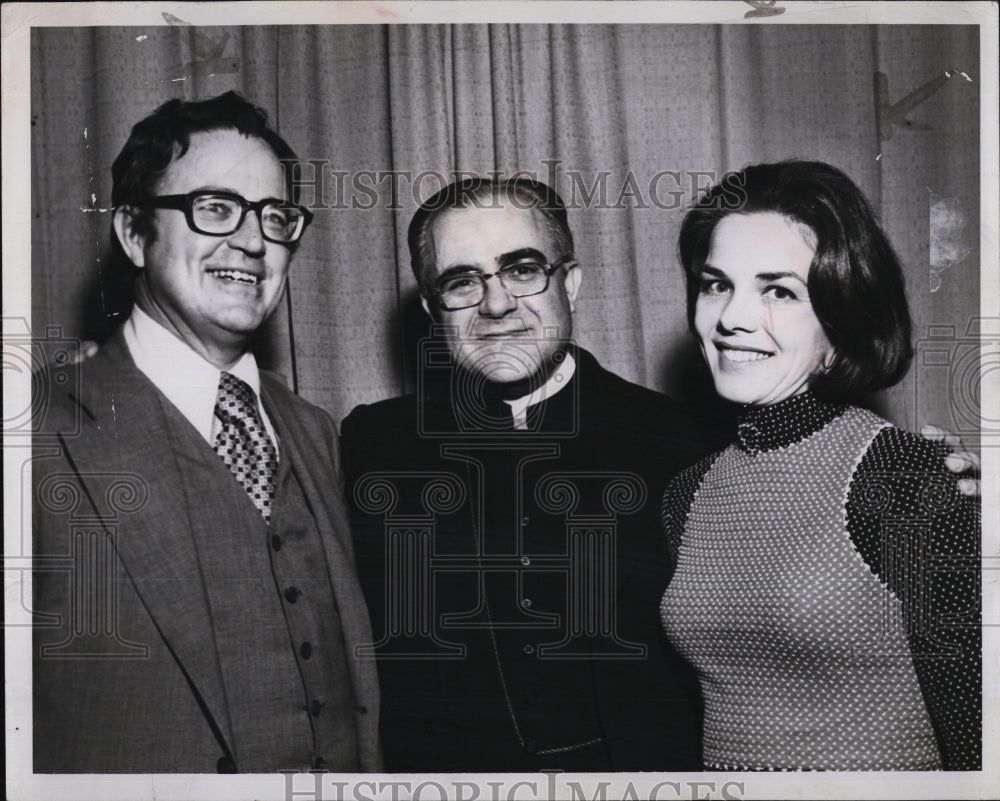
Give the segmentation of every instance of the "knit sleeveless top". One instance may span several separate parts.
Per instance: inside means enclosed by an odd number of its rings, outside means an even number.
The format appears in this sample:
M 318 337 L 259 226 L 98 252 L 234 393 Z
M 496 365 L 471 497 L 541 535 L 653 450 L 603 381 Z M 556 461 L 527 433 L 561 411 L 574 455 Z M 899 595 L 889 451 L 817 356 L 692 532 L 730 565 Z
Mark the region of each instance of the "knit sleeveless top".
M 855 549 L 848 533 L 845 506 L 852 475 L 877 434 L 889 424 L 864 409 L 852 407 L 806 438 L 781 448 L 759 452 L 733 445 L 720 453 L 703 477 L 690 505 L 678 549 L 676 570 L 662 600 L 661 613 L 669 640 L 699 672 L 705 703 L 704 762 L 709 769 L 742 770 L 916 770 L 941 768 L 940 755 L 909 650 L 900 601 L 884 586 Z

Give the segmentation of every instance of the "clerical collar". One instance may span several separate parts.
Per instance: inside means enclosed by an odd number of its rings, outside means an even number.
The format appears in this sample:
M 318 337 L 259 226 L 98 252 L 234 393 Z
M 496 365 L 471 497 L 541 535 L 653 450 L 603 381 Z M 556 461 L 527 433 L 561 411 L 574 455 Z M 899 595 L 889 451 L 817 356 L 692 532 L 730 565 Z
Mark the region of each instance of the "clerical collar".
M 744 407 L 739 417 L 737 431 L 737 443 L 741 449 L 751 454 L 777 449 L 799 442 L 822 428 L 845 410 L 845 404 L 826 401 L 807 391 L 772 405 L 761 406 L 749 405 Z
M 566 349 L 565 357 L 557 366 L 554 372 L 544 384 L 527 396 L 505 401 L 510 407 L 513 420 L 513 427 L 517 430 L 528 430 L 527 419 L 528 408 L 550 398 L 568 385 L 576 370 L 576 362 L 572 353 Z

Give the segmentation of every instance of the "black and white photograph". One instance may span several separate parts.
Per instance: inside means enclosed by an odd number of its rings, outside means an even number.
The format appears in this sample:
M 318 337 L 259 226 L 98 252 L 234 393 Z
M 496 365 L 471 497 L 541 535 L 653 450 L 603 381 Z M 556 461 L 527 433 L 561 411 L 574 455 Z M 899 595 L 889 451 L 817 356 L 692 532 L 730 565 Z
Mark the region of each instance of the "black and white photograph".
M 455 2 L 5 3 L 3 10 L 3 303 L 6 797 L 13 799 L 462 799 L 995 798 L 1000 792 L 998 715 L 1000 356 L 998 6 L 989 2 Z

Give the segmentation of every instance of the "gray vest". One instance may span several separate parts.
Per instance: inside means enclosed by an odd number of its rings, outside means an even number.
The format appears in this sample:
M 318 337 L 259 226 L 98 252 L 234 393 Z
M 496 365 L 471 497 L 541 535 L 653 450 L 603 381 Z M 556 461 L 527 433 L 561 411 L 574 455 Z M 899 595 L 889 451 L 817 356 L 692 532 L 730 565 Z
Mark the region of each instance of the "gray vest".
M 353 689 L 347 663 L 340 618 L 334 598 L 330 572 L 317 528 L 296 476 L 296 467 L 279 448 L 279 468 L 270 528 L 266 525 L 240 484 L 199 434 L 185 420 L 176 447 L 184 449 L 184 462 L 196 468 L 184 477 L 187 492 L 212 493 L 214 503 L 226 507 L 231 525 L 196 537 L 196 546 L 213 621 L 214 642 L 205 642 L 205 648 L 214 648 L 226 687 L 227 707 L 235 742 L 230 743 L 236 771 L 243 772 L 272 772 L 283 769 L 323 768 L 341 773 L 359 770 Z

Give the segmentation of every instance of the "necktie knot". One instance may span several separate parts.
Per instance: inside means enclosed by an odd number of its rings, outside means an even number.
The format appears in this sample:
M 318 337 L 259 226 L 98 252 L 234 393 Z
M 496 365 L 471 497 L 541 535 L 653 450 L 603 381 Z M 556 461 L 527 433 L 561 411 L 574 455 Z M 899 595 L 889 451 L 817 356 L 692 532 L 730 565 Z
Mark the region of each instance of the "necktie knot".
M 216 405 L 216 413 L 223 422 L 233 419 L 242 421 L 251 420 L 256 422 L 259 418 L 257 411 L 256 396 L 253 390 L 248 384 L 237 377 L 226 372 L 221 372 Z
M 227 372 L 221 372 L 215 411 L 221 425 L 214 441 L 214 449 L 242 486 L 266 522 L 270 523 L 271 503 L 275 490 L 277 467 L 277 455 L 275 447 L 263 425 L 254 391 L 247 383 Z

